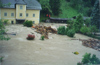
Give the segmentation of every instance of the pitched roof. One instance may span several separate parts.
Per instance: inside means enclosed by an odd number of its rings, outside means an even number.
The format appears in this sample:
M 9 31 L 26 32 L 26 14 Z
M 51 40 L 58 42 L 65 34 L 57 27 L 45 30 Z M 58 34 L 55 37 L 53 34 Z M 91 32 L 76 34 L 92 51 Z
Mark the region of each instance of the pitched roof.
M 41 10 L 42 9 L 40 3 L 36 0 L 1 0 L 2 4 L 6 4 L 11 3 L 11 5 L 9 6 L 5 6 L 2 8 L 15 8 L 15 4 L 22 4 L 26 5 L 26 9 L 32 9 Z
M 26 5 L 26 3 L 22 0 L 17 1 L 15 0 L 16 2 L 16 4 L 21 4 Z
M 50 19 L 55 20 L 70 20 L 67 18 L 56 18 L 50 17 Z

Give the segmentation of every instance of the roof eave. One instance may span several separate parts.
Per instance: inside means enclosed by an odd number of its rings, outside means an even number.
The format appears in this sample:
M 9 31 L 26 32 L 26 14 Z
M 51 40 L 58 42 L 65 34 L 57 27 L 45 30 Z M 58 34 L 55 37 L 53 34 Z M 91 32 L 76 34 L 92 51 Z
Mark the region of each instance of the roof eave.
M 22 5 L 26 5 L 28 4 L 20 3 L 15 3 L 18 4 Z

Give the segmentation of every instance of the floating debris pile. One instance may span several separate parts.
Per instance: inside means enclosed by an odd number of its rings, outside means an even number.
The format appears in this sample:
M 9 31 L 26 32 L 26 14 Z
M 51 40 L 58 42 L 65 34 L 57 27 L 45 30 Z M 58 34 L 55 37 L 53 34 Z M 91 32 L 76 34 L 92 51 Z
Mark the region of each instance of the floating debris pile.
M 47 39 L 50 39 L 48 37 L 48 33 L 53 33 L 57 34 L 57 30 L 53 28 L 50 26 L 49 27 L 37 25 L 33 28 L 35 28 L 37 33 L 39 33 Z
M 100 40 L 93 39 L 83 40 L 80 39 L 81 42 L 82 40 L 82 45 L 84 45 L 84 46 L 92 48 L 96 50 L 100 51 Z

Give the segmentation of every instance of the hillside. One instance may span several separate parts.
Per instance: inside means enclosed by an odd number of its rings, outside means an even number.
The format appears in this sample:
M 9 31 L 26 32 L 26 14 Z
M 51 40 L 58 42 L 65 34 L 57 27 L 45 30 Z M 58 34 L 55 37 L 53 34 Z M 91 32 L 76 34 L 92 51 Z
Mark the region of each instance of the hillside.
M 43 1 L 39 1 L 42 6 L 41 17 L 41 21 L 48 19 L 48 17 L 46 17 L 46 14 L 50 14 L 51 17 L 60 18 L 73 18 L 71 17 L 76 16 L 80 13 L 82 13 L 84 17 L 85 16 L 90 16 L 91 15 L 95 0 L 91 0 L 90 2 L 90 0 L 86 2 L 85 0 L 76 0 L 78 1 L 74 0 L 60 0 L 60 5 L 59 9 L 61 10 L 58 10 L 54 8 L 53 10 L 51 9 L 52 7 L 57 7 L 55 4 L 58 4 L 56 3 L 58 2 L 55 3 L 53 2 L 55 1 L 49 2 L 52 0 L 41 0 Z M 59 15 L 54 15 L 54 13 L 58 12 L 59 11 L 59 13 L 58 13 Z M 54 3 L 54 4 L 53 6 L 50 6 L 51 3 Z
M 54 16 L 52 17 L 65 18 L 70 18 L 77 15 L 78 13 L 78 11 L 70 6 L 69 5 L 70 3 L 65 1 L 66 0 L 61 1 L 61 7 L 60 8 L 62 11 L 63 12 L 58 15 L 60 16 Z

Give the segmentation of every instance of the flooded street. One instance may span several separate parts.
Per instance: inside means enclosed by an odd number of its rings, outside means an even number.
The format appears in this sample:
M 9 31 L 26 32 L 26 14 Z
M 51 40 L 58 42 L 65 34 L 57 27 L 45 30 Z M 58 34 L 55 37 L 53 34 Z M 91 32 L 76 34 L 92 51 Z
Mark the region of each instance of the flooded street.
M 77 65 L 77 62 L 81 61 L 83 55 L 87 52 L 87 53 L 96 54 L 96 56 L 100 58 L 100 52 L 91 48 L 90 48 L 83 46 L 81 41 L 77 40 L 70 40 L 73 39 L 89 39 L 91 38 L 80 34 L 75 34 L 75 37 L 73 38 L 71 38 L 65 35 L 52 34 L 51 32 L 49 35 L 49 39 L 45 39 L 44 41 L 40 40 L 40 37 L 41 35 L 35 32 L 35 29 L 25 27 L 22 25 L 10 25 L 5 27 L 8 29 L 8 33 L 16 33 L 16 35 L 9 35 L 10 38 L 12 38 L 8 41 L 0 41 L 0 56 L 1 56 L 5 57 L 3 58 L 3 62 L 0 64 L 5 65 Z M 35 35 L 35 40 L 30 40 L 32 41 L 27 40 L 26 38 L 29 33 L 30 35 L 32 31 Z M 60 24 L 53 24 L 51 25 L 54 26 L 58 28 L 60 26 L 65 25 L 67 24 L 58 25 Z M 76 55 L 72 53 L 76 51 L 79 52 L 79 55 Z M 44 24 L 48 26 L 52 24 L 50 24 Z

